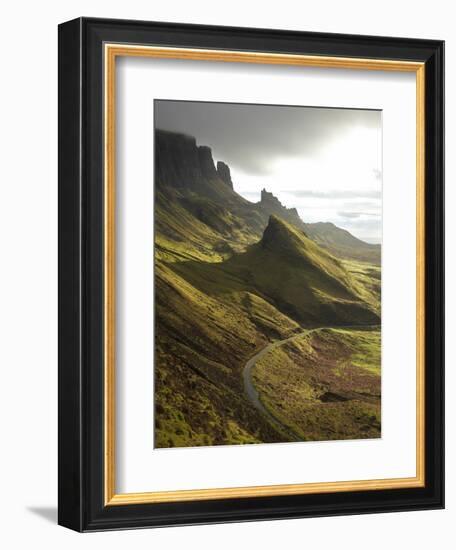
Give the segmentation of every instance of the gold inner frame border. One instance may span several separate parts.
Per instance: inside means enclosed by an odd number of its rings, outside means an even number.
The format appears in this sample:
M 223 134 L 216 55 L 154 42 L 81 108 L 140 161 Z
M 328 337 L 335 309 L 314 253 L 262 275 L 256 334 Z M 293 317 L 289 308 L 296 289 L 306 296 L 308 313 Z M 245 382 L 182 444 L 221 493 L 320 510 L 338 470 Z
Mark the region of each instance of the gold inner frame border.
M 104 440 L 104 489 L 105 505 L 150 504 L 154 503 L 307 494 L 425 487 L 425 337 L 425 194 L 425 66 L 422 62 L 269 53 L 113 44 L 105 43 L 104 48 L 104 256 Z M 121 56 L 172 59 L 181 59 L 277 65 L 383 71 L 414 72 L 416 76 L 416 284 L 417 291 L 416 334 L 416 477 L 292 484 L 147 492 L 117 494 L 115 488 L 115 450 L 116 446 L 115 407 L 115 295 L 115 210 L 116 206 L 115 181 L 116 59 Z

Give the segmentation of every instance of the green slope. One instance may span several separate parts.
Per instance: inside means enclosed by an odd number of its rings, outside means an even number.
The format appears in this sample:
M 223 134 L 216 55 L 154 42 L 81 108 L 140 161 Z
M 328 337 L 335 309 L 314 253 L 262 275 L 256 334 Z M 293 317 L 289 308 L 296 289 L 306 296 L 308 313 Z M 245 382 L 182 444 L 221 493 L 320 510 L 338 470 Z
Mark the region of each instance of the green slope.
M 274 428 L 268 424 L 244 398 L 241 371 L 245 359 L 271 338 L 282 338 L 299 329 L 298 325 L 259 297 L 244 291 L 234 291 L 224 300 L 204 289 L 199 289 L 175 271 L 176 263 L 166 265 L 161 262 L 156 264 L 155 285 L 156 298 L 155 375 L 156 428 L 155 443 L 156 447 L 210 445 L 282 440 Z
M 380 331 L 376 329 L 355 330 L 351 329 L 320 329 L 297 337 L 280 347 L 272 350 L 256 363 L 253 375 L 261 401 L 268 411 L 305 440 L 321 440 L 377 438 L 381 436 L 381 424 Z
M 220 300 L 230 300 L 232 293 L 247 291 L 261 297 L 282 313 L 304 326 L 358 324 L 376 324 L 379 320 L 378 313 L 372 303 L 364 298 L 362 294 L 369 294 L 350 273 L 342 263 L 312 241 L 302 232 L 275 216 L 271 216 L 270 221 L 261 240 L 252 246 L 244 253 L 234 255 L 226 261 L 216 263 L 194 262 L 184 262 L 173 265 L 173 269 L 195 287 L 201 289 Z

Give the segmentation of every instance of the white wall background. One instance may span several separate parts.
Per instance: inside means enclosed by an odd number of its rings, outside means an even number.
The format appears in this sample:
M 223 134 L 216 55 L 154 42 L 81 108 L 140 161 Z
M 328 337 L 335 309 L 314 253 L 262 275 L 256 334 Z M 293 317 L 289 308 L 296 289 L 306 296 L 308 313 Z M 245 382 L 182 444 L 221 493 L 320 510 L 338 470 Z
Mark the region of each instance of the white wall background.
M 298 520 L 80 535 L 56 526 L 57 328 L 57 24 L 80 15 L 349 33 L 437 38 L 447 40 L 447 182 L 447 206 L 450 213 L 456 198 L 453 182 L 456 176 L 455 150 L 456 42 L 452 4 L 446 0 L 422 1 L 385 0 L 373 4 L 354 0 L 309 2 L 286 0 L 268 5 L 264 0 L 217 2 L 206 0 L 151 2 L 147 0 L 69 0 L 65 2 L 9 2 L 2 8 L 0 111 L 0 191 L 0 248 L 1 252 L 0 283 L 0 421 L 1 433 L 0 472 L 0 543 L 6 548 L 32 547 L 43 548 L 99 548 L 102 544 L 113 548 L 136 547 L 232 548 L 253 545 L 269 548 L 302 546 L 324 548 L 377 549 L 404 546 L 417 550 L 432 547 L 449 548 L 454 540 L 453 526 L 456 519 L 456 475 L 449 466 L 447 474 L 447 510 L 441 511 Z M 456 463 L 456 440 L 453 422 L 456 417 L 456 402 L 452 397 L 456 376 L 453 367 L 456 357 L 452 345 L 447 354 L 447 464 Z M 455 255 L 456 217 L 448 215 L 447 227 L 447 277 L 450 282 L 455 276 Z M 448 285 L 447 310 L 456 307 L 455 285 Z M 455 317 L 448 315 L 448 341 L 456 330 Z

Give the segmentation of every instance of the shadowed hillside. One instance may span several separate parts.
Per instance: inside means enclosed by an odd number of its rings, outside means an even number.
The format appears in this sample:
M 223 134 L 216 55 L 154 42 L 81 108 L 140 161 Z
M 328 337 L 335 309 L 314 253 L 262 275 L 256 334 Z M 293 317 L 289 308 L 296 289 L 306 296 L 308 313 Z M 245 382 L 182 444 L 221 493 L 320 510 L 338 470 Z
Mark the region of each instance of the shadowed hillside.
M 378 312 L 361 297 L 362 290 L 356 281 L 345 268 L 341 261 L 335 258 L 308 238 L 305 234 L 276 216 L 272 216 L 260 242 L 251 246 L 243 253 L 234 255 L 224 262 L 184 262 L 173 264 L 172 269 L 197 288 L 225 300 L 231 293 L 245 291 L 258 295 L 289 317 L 305 326 L 332 324 L 375 324 L 379 322 Z

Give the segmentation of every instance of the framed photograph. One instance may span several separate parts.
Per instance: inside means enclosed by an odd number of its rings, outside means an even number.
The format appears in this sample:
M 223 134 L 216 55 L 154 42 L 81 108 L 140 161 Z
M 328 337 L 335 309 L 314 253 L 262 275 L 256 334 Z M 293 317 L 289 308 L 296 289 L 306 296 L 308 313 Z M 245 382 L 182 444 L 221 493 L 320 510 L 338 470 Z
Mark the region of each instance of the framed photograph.
M 443 280 L 444 46 L 442 41 L 79 18 L 59 26 L 59 524 L 78 531 L 86 531 L 443 508 Z

